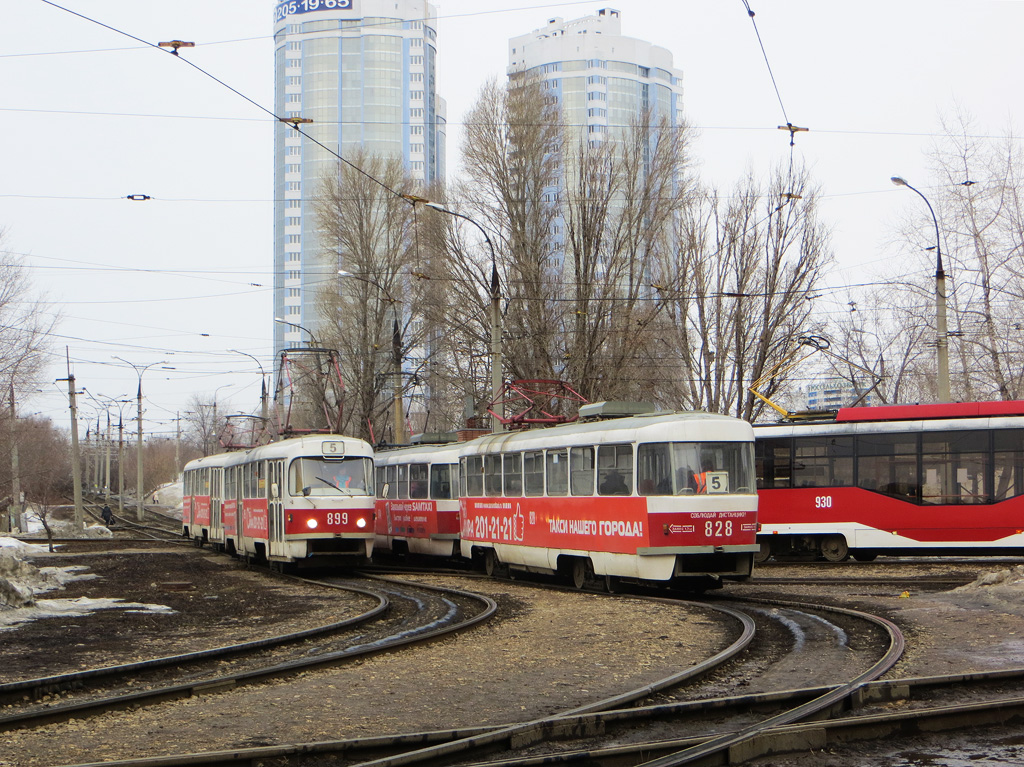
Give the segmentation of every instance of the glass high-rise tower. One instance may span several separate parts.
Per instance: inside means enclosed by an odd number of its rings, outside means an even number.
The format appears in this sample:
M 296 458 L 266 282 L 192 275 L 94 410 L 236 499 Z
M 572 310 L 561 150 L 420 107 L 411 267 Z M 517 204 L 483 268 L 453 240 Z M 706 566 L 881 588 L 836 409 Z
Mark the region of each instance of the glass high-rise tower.
M 285 0 L 275 5 L 275 113 L 284 118 L 313 119 L 301 129 L 345 158 L 359 148 L 368 153 L 402 158 L 411 177 L 428 183 L 445 177 L 445 103 L 436 94 L 436 11 L 426 0 Z M 321 251 L 313 202 L 321 178 L 336 169 L 339 159 L 282 122 L 275 133 L 274 316 L 312 330 L 315 334 L 320 323 L 316 310 L 317 291 L 338 269 Z M 301 328 L 274 322 L 274 353 L 287 346 L 296 346 L 308 340 Z

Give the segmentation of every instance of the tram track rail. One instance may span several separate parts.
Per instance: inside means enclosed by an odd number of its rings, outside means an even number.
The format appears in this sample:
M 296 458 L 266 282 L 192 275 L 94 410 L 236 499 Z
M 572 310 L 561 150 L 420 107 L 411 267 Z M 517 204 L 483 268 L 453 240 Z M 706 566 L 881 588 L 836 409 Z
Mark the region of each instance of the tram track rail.
M 487 596 L 433 586 L 392 583 L 384 585 L 382 578 L 375 588 L 319 581 L 334 588 L 341 588 L 377 599 L 377 605 L 352 619 L 295 633 L 192 653 L 50 677 L 18 681 L 0 685 L 0 694 L 7 698 L 32 697 L 58 690 L 76 690 L 103 680 L 137 686 L 140 674 L 268 650 L 274 650 L 312 640 L 322 643 L 324 636 L 350 630 L 379 618 L 390 609 L 396 596 L 404 591 L 411 602 L 419 602 L 422 592 L 434 593 L 445 604 L 443 616 L 433 616 L 422 626 L 410 625 L 408 615 L 400 617 L 374 635 L 365 633 L 342 640 L 340 649 L 309 651 L 308 655 L 256 666 L 229 674 L 210 675 L 180 683 L 157 683 L 142 691 L 120 691 L 90 700 L 66 702 L 51 706 L 36 706 L 30 710 L 0 717 L 0 731 L 35 727 L 48 723 L 95 716 L 107 712 L 222 691 L 391 651 L 413 644 L 425 643 L 471 627 L 491 618 L 497 610 L 497 604 Z

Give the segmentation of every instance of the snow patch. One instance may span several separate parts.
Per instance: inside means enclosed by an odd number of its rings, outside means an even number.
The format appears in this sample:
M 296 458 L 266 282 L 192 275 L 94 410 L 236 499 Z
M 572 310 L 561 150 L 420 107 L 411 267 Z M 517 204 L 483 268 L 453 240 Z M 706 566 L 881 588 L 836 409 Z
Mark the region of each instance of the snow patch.
M 83 566 L 51 567 L 37 567 L 26 559 L 32 555 L 47 551 L 47 547 L 22 542 L 12 538 L 0 537 L 0 631 L 9 630 L 17 625 L 42 618 L 83 616 L 100 609 L 124 609 L 138 612 L 173 613 L 172 608 L 162 605 L 125 602 L 119 598 L 92 599 L 83 597 L 75 599 L 37 599 L 38 594 L 63 589 L 67 582 L 98 577 Z

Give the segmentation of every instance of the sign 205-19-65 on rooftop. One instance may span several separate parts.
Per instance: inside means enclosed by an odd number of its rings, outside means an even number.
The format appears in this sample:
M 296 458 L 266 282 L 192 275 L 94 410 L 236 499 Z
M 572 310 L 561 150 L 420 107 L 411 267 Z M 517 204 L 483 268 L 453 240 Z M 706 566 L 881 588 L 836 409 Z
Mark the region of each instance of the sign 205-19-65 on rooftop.
M 333 10 L 353 10 L 354 0 L 284 0 L 276 5 L 274 15 L 275 23 L 289 16 L 311 12 Z

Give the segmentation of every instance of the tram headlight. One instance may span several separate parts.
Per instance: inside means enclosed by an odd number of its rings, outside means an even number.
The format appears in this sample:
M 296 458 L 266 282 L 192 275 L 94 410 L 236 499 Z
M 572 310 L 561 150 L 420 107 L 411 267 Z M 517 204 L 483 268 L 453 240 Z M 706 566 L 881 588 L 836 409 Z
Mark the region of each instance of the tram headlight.
M 361 529 L 366 527 L 367 523 L 365 518 L 359 518 L 356 523 L 357 527 Z
M 318 524 L 317 520 L 313 518 L 312 518 L 308 520 L 307 521 L 307 525 L 310 529 L 314 529 L 317 528 Z

